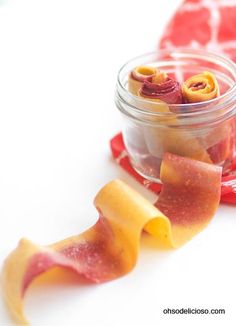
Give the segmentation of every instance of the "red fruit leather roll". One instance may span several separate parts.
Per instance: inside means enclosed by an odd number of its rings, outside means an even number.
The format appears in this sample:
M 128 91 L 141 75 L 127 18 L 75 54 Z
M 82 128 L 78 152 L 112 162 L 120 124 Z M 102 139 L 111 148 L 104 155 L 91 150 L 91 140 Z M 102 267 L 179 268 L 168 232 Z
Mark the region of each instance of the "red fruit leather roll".
M 139 93 L 140 96 L 152 99 L 158 99 L 168 104 L 181 104 L 182 102 L 182 95 L 180 83 L 175 80 L 167 77 L 166 81 L 162 82 L 163 83 L 157 84 L 153 83 L 147 80 L 145 80 L 141 89 Z
M 154 77 L 157 72 L 157 69 L 153 67 L 143 66 L 138 66 L 130 73 L 128 83 L 128 87 L 129 91 L 135 95 L 137 95 L 140 88 L 145 80 L 150 80 L 151 82 L 153 75 Z

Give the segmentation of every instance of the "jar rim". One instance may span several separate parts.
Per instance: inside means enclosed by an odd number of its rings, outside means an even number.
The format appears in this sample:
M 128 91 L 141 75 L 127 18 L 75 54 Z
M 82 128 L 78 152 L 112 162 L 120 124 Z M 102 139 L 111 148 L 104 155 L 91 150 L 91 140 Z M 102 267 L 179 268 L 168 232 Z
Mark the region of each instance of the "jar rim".
M 178 54 L 182 54 L 191 55 L 192 58 L 200 58 L 211 59 L 217 60 L 229 69 L 235 76 L 235 82 L 233 86 L 228 90 L 224 93 L 216 98 L 202 102 L 193 103 L 173 104 L 168 105 L 175 111 L 180 113 L 177 115 L 182 115 L 181 111 L 184 111 L 184 115 L 186 116 L 186 114 L 190 115 L 204 112 L 200 109 L 204 106 L 208 106 L 205 112 L 209 112 L 213 110 L 217 110 L 222 107 L 222 102 L 224 102 L 224 105 L 229 104 L 229 106 L 234 98 L 234 93 L 236 96 L 236 65 L 231 59 L 227 58 L 222 55 L 218 53 L 206 50 L 200 49 L 193 49 L 181 47 L 177 48 L 167 49 L 163 49 L 156 51 L 137 56 L 131 59 L 121 66 L 118 72 L 117 81 L 117 95 L 122 102 L 126 103 L 134 110 L 140 113 L 144 113 L 153 116 L 167 116 L 171 114 L 171 112 L 167 112 L 163 113 L 150 111 L 143 109 L 137 107 L 131 104 L 137 101 L 141 104 L 146 105 L 155 104 L 157 106 L 162 104 L 154 101 L 151 99 L 142 98 L 135 95 L 128 91 L 121 79 L 121 76 L 126 67 L 135 61 L 146 57 L 155 55 L 159 56 L 163 55 L 171 55 L 173 58 L 178 57 Z

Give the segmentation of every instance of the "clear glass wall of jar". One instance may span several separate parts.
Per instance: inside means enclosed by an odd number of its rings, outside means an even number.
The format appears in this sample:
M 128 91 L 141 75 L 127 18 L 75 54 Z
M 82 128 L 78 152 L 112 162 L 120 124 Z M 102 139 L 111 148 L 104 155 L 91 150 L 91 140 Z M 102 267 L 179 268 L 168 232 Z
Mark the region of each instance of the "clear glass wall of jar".
M 171 51 L 164 50 L 135 58 L 124 65 L 120 70 L 118 76 L 116 95 L 116 104 L 123 117 L 123 126 L 122 130 L 125 144 L 132 165 L 137 172 L 149 180 L 159 182 L 161 161 L 164 153 L 169 152 L 222 166 L 224 172 L 230 171 L 232 162 L 236 154 L 236 65 L 228 59 L 216 54 L 201 50 L 176 49 Z M 164 113 L 161 108 L 162 104 L 136 96 L 130 93 L 127 88 L 128 76 L 133 69 L 141 65 L 156 67 L 175 77 L 181 83 L 189 77 L 205 71 L 212 72 L 218 81 L 220 89 L 220 96 L 212 100 L 197 103 L 177 104 L 168 105 L 169 111 Z

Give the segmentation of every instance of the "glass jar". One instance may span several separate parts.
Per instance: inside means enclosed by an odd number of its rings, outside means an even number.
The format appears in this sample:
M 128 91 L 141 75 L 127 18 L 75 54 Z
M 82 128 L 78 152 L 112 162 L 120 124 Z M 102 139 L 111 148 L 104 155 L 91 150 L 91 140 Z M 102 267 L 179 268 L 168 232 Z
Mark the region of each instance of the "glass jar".
M 222 166 L 224 173 L 229 172 L 236 153 L 236 65 L 228 59 L 219 55 L 202 50 L 179 49 L 172 50 L 164 50 L 138 57 L 126 63 L 120 70 L 118 76 L 116 95 L 116 105 L 122 114 L 124 123 L 122 131 L 125 145 L 133 168 L 141 175 L 150 180 L 159 182 L 161 161 L 164 153 L 169 152 Z M 203 102 L 182 104 L 168 104 L 168 112 L 161 111 L 161 103 L 155 102 L 149 99 L 136 96 L 129 92 L 127 86 L 129 74 L 135 67 L 143 65 L 158 68 L 173 77 L 181 83 L 189 77 L 205 71 L 213 72 L 218 82 L 220 90 L 220 96 L 214 99 Z

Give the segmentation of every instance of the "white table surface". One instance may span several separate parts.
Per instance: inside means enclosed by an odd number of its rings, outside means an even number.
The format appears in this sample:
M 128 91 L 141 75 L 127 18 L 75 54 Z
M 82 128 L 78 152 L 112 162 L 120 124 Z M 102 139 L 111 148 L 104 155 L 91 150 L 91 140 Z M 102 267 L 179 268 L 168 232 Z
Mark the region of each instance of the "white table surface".
M 23 235 L 40 244 L 47 244 L 81 232 L 93 224 L 98 216 L 93 204 L 93 199 L 99 189 L 109 180 L 119 177 L 153 200 L 154 196 L 139 185 L 112 161 L 108 144 L 110 138 L 121 129 L 120 117 L 114 105 L 114 91 L 117 71 L 124 62 L 134 56 L 154 50 L 168 20 L 181 1 L 177 0 L 160 1 L 96 0 L 0 0 L 0 264 Z M 162 325 L 236 325 L 235 299 L 236 295 L 235 235 L 236 227 L 235 206 L 221 205 L 209 227 L 180 249 L 171 251 L 160 251 L 142 241 L 140 254 L 136 268 L 125 277 L 99 286 L 81 286 L 70 284 L 32 286 L 27 293 L 25 301 L 25 312 L 32 325 L 38 326 L 59 325 L 78 326 Z M 225 308 L 226 315 L 165 315 L 161 312 L 165 308 L 189 308 Z M 0 326 L 13 325 L 1 300 L 0 309 Z

